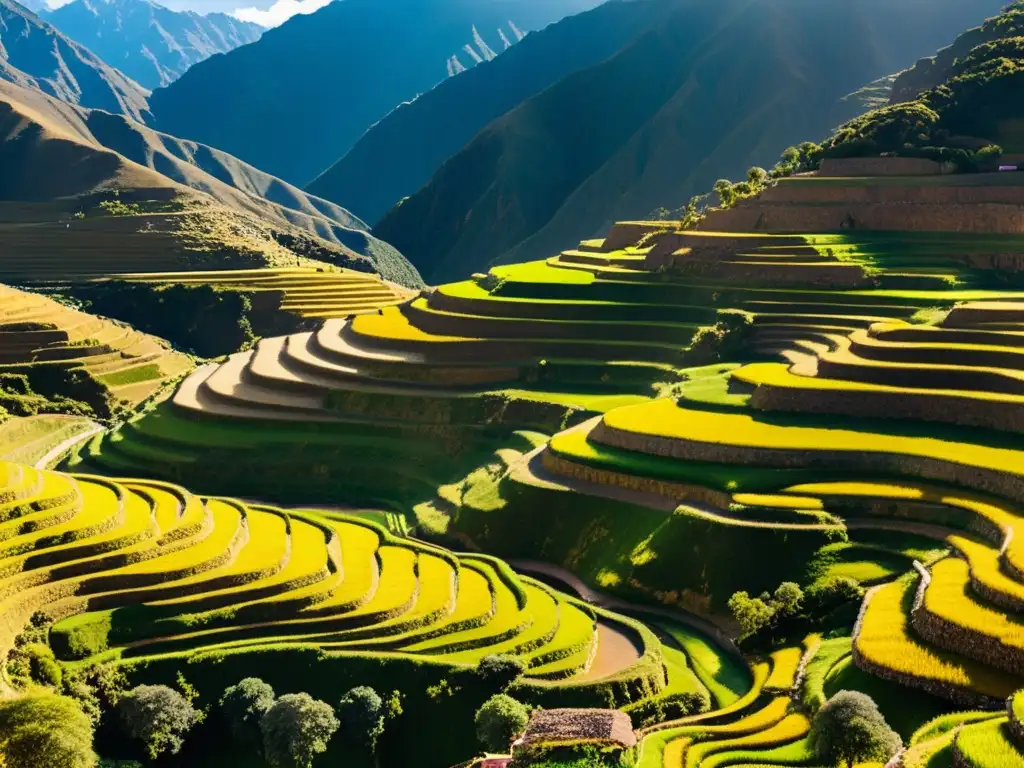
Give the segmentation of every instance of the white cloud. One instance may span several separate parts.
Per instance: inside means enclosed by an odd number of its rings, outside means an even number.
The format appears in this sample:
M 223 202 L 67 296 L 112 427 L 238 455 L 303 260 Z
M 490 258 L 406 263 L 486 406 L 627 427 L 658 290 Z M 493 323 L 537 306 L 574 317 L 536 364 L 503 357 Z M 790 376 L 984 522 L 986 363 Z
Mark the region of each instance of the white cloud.
M 254 7 L 238 8 L 231 14 L 241 20 L 256 23 L 266 27 L 277 27 L 295 15 L 312 13 L 328 5 L 333 0 L 278 0 L 265 11 Z

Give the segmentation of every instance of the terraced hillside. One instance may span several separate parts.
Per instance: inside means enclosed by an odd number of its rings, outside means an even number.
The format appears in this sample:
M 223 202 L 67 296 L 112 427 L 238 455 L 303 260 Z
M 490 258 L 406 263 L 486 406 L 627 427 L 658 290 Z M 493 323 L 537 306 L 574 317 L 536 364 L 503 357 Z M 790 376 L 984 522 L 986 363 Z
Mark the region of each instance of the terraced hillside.
M 209 286 L 218 291 L 243 291 L 258 296 L 261 312 L 281 311 L 303 319 L 343 317 L 377 311 L 384 307 L 399 304 L 413 294 L 411 290 L 383 280 L 378 276 L 349 270 L 302 267 L 247 270 L 123 274 L 95 280 L 100 283 L 115 280 L 158 286 Z
M 74 412 L 106 418 L 119 411 L 135 408 L 189 371 L 194 365 L 191 358 L 172 349 L 163 341 L 114 322 L 81 312 L 40 295 L 0 286 L 0 402 L 6 411 L 22 416 L 42 412 Z
M 722 683 L 666 637 L 664 644 L 641 622 L 588 605 L 511 570 L 503 561 L 481 555 L 457 555 L 439 547 L 395 535 L 365 516 L 335 512 L 286 510 L 225 498 L 198 497 L 176 486 L 153 481 L 60 474 L 0 462 L 3 621 L 0 643 L 4 655 L 20 653 L 26 635 L 46 626 L 49 645 L 70 671 L 116 661 L 134 681 L 159 681 L 183 667 L 204 699 L 219 695 L 224 683 L 254 673 L 286 689 L 301 682 L 327 693 L 354 676 L 364 685 L 394 685 L 403 693 L 419 748 L 428 744 L 453 761 L 470 748 L 457 734 L 424 734 L 419 717 L 444 718 L 478 704 L 472 670 L 483 657 L 497 653 L 519 657 L 527 667 L 516 687 L 516 694 L 540 702 L 602 703 L 624 707 L 642 721 L 655 713 L 679 716 L 707 710 L 716 702 L 744 695 L 749 685 L 743 665 L 694 630 L 679 625 L 674 634 L 698 652 L 702 663 L 729 670 Z M 425 695 L 423 688 L 442 679 L 455 683 L 442 698 Z
M 197 370 L 168 402 L 113 434 L 94 438 L 73 465 L 78 470 L 165 476 L 222 494 L 246 484 L 267 497 L 375 502 L 406 513 L 424 531 L 507 556 L 560 563 L 588 581 L 622 595 L 720 615 L 735 591 L 769 592 L 785 580 L 812 587 L 845 576 L 869 589 L 858 621 L 849 613 L 845 649 L 819 662 L 816 704 L 793 705 L 788 695 L 801 681 L 799 659 L 819 650 L 819 637 L 777 655 L 773 672 L 754 666 L 754 678 L 768 690 L 717 702 L 726 710 L 646 734 L 641 766 L 799 765 L 813 760 L 809 720 L 825 697 L 845 686 L 871 691 L 907 738 L 952 707 L 994 708 L 1023 685 L 1016 612 L 1024 606 L 1024 568 L 1013 533 L 1021 516 L 1018 336 L 1024 328 L 1024 293 L 1013 289 L 1012 254 L 1022 252 L 1017 235 L 850 231 L 816 234 L 679 231 L 669 222 L 628 222 L 545 261 L 504 267 L 429 291 L 377 314 L 327 320 L 317 331 L 264 340 L 252 351 Z M 968 753 L 1008 730 L 992 720 L 924 736 L 912 749 Z M 898 705 L 906 695 L 914 708 L 903 718 Z M 735 552 L 772 553 L 738 561 Z

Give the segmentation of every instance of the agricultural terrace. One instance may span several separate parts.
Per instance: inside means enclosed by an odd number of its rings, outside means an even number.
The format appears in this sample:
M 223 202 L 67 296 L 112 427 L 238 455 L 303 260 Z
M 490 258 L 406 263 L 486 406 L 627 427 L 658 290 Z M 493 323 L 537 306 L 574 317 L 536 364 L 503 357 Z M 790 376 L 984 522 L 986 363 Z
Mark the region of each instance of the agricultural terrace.
M 285 690 L 301 682 L 311 683 L 305 658 L 314 653 L 321 693 L 336 692 L 340 675 L 357 674 L 361 683 L 408 694 L 411 705 L 460 712 L 473 668 L 487 655 L 517 656 L 527 669 L 513 690 L 522 699 L 548 705 L 616 705 L 634 711 L 637 722 L 708 712 L 716 700 L 701 679 L 723 650 L 689 629 L 689 642 L 703 647 L 700 674 L 684 652 L 667 639 L 665 645 L 641 622 L 597 608 L 515 573 L 503 562 L 485 555 L 456 555 L 446 549 L 393 535 L 365 516 L 311 510 L 287 511 L 225 498 L 196 497 L 178 486 L 143 480 L 117 480 L 36 470 L 22 464 L 0 463 L 1 597 L 5 620 L 0 635 L 5 657 L 43 625 L 49 645 L 68 670 L 116 663 L 136 682 L 157 682 L 183 668 L 206 701 L 219 695 L 227 683 L 255 673 Z M 465 681 L 451 702 L 428 702 L 424 680 Z M 474 749 L 446 731 L 450 743 L 438 747 L 455 758 Z
M 152 397 L 191 369 L 194 365 L 189 357 L 172 350 L 166 342 L 112 321 L 81 312 L 40 295 L 0 286 L 0 404 L 5 412 L 25 416 L 41 413 L 75 413 L 108 417 L 118 411 L 133 408 Z
M 219 291 L 245 292 L 253 294 L 262 311 L 282 311 L 304 319 L 331 318 L 373 312 L 383 307 L 398 304 L 410 297 L 412 291 L 384 280 L 378 275 L 325 266 L 320 268 L 296 267 L 189 272 L 155 272 L 115 274 L 93 279 L 89 282 L 106 282 L 115 280 L 163 286 L 175 285 L 192 286 L 209 286 Z
M 811 739 L 812 718 L 828 697 L 844 689 L 868 692 L 905 739 L 954 710 L 992 711 L 1023 685 L 1024 651 L 1016 613 L 1024 607 L 1024 563 L 1020 420 L 1024 291 L 1015 289 L 1019 235 L 824 227 L 818 233 L 680 230 L 670 222 L 624 222 L 607 235 L 543 261 L 502 266 L 373 313 L 327 319 L 314 330 L 262 339 L 251 349 L 196 369 L 170 398 L 110 434 L 93 437 L 67 465 L 76 472 L 161 477 L 214 494 L 245 494 L 287 503 L 348 503 L 393 510 L 421 535 L 510 557 L 558 563 L 591 585 L 635 603 L 657 603 L 715 618 L 754 655 L 750 671 L 737 676 L 664 623 L 644 614 L 644 622 L 657 630 L 666 676 L 660 693 L 625 706 L 642 731 L 642 766 L 813 765 L 817 759 Z M 261 601 L 227 610 L 203 597 L 195 615 L 177 605 L 97 609 L 62 620 L 50 632 L 62 649 L 129 664 L 197 648 L 246 648 L 265 642 L 299 642 L 307 626 L 328 647 L 384 649 L 360 627 L 302 611 L 268 631 Z M 998 734 L 980 721 L 955 730 L 939 729 L 920 746 L 965 760 Z M 401 653 L 443 652 L 471 664 L 478 656 L 460 638 L 421 637 L 398 618 Z M 379 558 L 386 571 L 425 573 L 425 560 L 408 549 Z M 744 624 L 732 597 L 760 595 L 769 624 Z M 804 612 L 785 620 L 780 594 L 790 581 L 808 596 Z M 582 670 L 542 655 L 530 673 L 549 680 Z M 503 652 L 519 643 L 499 622 L 494 644 Z M 413 588 L 407 579 L 391 592 L 396 611 Z

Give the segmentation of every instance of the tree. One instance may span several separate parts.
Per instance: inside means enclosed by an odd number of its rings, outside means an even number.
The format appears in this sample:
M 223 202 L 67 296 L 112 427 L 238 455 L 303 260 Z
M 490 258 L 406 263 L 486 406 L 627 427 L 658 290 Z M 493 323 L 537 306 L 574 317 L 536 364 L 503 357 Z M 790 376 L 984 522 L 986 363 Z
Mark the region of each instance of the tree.
M 149 758 L 155 759 L 164 753 L 177 754 L 183 745 L 185 736 L 191 728 L 201 720 L 200 714 L 182 694 L 166 686 L 160 685 L 153 686 L 143 685 L 134 688 L 122 697 L 118 704 L 118 710 L 123 727 L 131 738 L 141 741 Z
M 832 765 L 843 763 L 850 768 L 856 763 L 870 761 L 886 762 L 903 746 L 900 736 L 889 727 L 874 701 L 868 696 L 860 692 L 840 691 L 824 704 L 815 717 L 809 737 L 811 745 L 821 759 L 828 761 Z
M 725 208 L 729 208 L 735 203 L 736 195 L 731 182 L 727 179 L 720 179 L 714 184 L 713 191 L 718 195 L 720 203 L 720 207 Z
M 773 611 L 762 598 L 751 598 L 746 591 L 741 591 L 732 595 L 728 603 L 729 608 L 735 620 L 739 623 L 741 630 L 741 636 L 745 637 L 753 634 L 769 624 L 773 615 Z
M 476 673 L 486 688 L 498 692 L 503 692 L 509 688 L 513 682 L 525 673 L 527 667 L 522 660 L 511 656 L 492 654 L 482 658 L 476 667 Z
M 264 757 L 275 768 L 309 768 L 315 755 L 325 752 L 329 741 L 339 727 L 339 722 L 330 704 L 312 698 L 308 693 L 284 695 L 278 699 L 262 717 L 260 724 L 263 737 Z
M 20 768 L 94 768 L 98 758 L 93 750 L 93 730 L 91 722 L 74 700 L 47 693 L 30 695 L 0 703 L 0 764 Z
M 753 188 L 763 187 L 767 182 L 769 178 L 769 174 L 765 169 L 758 167 L 751 167 L 747 173 L 747 180 Z
M 506 752 L 515 738 L 524 730 L 529 719 L 529 709 L 517 700 L 505 694 L 497 694 L 489 699 L 480 707 L 475 716 L 476 733 L 479 740 L 487 750 L 498 752 Z
M 340 700 L 338 711 L 342 732 L 349 741 L 366 749 L 371 755 L 375 754 L 377 741 L 383 733 L 385 724 L 385 707 L 382 699 L 372 687 L 362 686 L 348 691 Z
M 796 612 L 800 608 L 803 601 L 803 592 L 797 583 L 790 582 L 783 582 L 776 590 L 773 596 L 772 601 L 775 610 L 785 615 L 790 615 Z
M 226 688 L 220 700 L 220 707 L 235 739 L 242 744 L 260 749 L 262 745 L 262 735 L 260 729 L 260 720 L 274 703 L 275 695 L 273 688 L 262 680 L 252 677 L 241 680 L 238 684 Z

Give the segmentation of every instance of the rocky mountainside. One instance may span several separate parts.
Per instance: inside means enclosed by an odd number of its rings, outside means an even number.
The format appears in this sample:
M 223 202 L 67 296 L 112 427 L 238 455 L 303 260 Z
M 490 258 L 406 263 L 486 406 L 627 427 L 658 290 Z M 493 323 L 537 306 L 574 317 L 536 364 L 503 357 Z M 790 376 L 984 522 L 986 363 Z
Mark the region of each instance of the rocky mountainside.
M 804 0 L 772 2 L 680 0 L 673 16 L 657 28 L 643 33 L 609 60 L 573 74 L 489 124 L 440 168 L 424 188 L 386 214 L 373 231 L 399 248 L 431 282 L 468 274 L 491 262 L 542 257 L 607 228 L 612 221 L 646 216 L 659 206 L 684 203 L 691 195 L 709 190 L 717 178 L 742 176 L 750 165 L 772 163 L 782 149 L 809 136 L 821 136 L 850 116 L 858 102 L 842 97 L 946 42 L 959 30 L 999 10 L 1001 1 L 984 0 L 966 5 L 955 0 L 854 0 L 825 4 Z
M 364 219 L 375 223 L 399 200 L 418 191 L 444 162 L 466 144 L 484 125 L 573 72 L 605 60 L 643 30 L 654 25 L 668 13 L 675 0 L 612 0 L 592 10 L 566 18 L 531 35 L 499 57 L 444 81 L 411 102 L 402 104 L 368 130 L 343 158 L 307 186 L 308 191 L 350 207 Z
M 0 79 L 38 90 L 68 102 L 90 108 L 128 115 L 137 120 L 143 120 L 148 112 L 148 91 L 102 60 L 89 50 L 60 32 L 47 22 L 25 7 L 11 0 L 0 0 Z
M 198 203 L 223 225 L 234 230 L 273 230 L 283 235 L 282 242 L 303 241 L 321 252 L 316 257 L 367 271 L 376 271 L 394 279 L 416 285 L 418 278 L 399 252 L 366 233 L 366 225 L 333 203 L 313 197 L 218 150 L 158 133 L 125 117 L 71 105 L 34 90 L 0 82 L 0 201 L 47 201 L 114 192 L 144 200 L 182 196 Z
M 983 24 L 969 29 L 956 37 L 952 44 L 940 50 L 934 55 L 920 59 L 913 67 L 899 74 L 893 86 L 890 103 L 897 103 L 915 99 L 921 92 L 939 85 L 949 78 L 956 61 L 977 46 L 989 42 L 1005 38 L 1024 35 L 1024 20 L 1020 14 L 1008 13 L 987 19 Z M 1024 10 L 1024 3 L 1017 2 L 1017 6 Z
M 168 87 L 154 92 L 151 102 L 157 129 L 218 147 L 292 183 L 306 184 L 346 153 L 365 130 L 399 104 L 432 87 L 446 77 L 451 56 L 472 40 L 474 25 L 486 39 L 496 38 L 495 30 L 511 21 L 522 30 L 537 29 L 568 14 L 596 5 L 595 0 L 347 0 L 331 3 L 313 14 L 295 16 L 280 27 L 267 31 L 258 42 L 201 62 Z
M 182 12 L 174 11 L 149 0 L 75 0 L 45 15 L 46 19 L 70 38 L 85 46 L 107 62 L 150 90 L 167 85 L 182 75 L 187 69 L 217 53 L 225 53 L 242 45 L 258 40 L 263 31 L 263 27 L 220 13 L 200 14 L 189 11 Z

